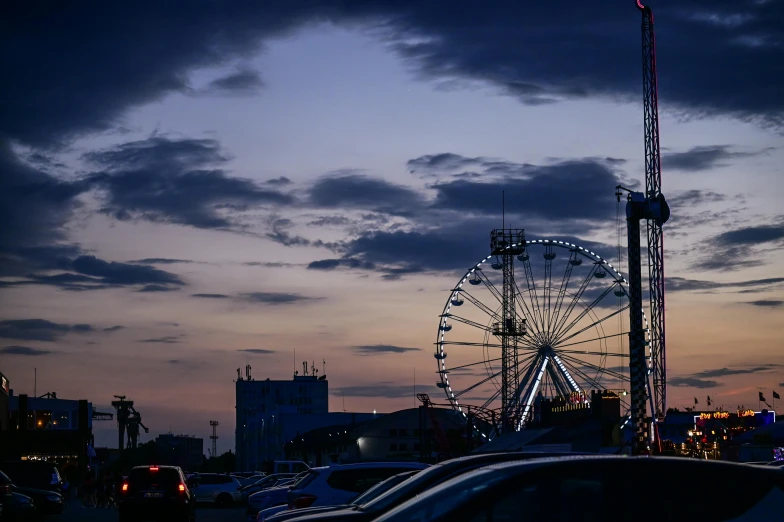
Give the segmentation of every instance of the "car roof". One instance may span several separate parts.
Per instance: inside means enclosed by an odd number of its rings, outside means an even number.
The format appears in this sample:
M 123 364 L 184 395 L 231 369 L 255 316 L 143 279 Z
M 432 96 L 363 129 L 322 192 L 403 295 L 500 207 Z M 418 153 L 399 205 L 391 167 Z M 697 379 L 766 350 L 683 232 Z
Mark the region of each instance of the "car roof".
M 165 469 L 171 469 L 180 470 L 181 468 L 177 466 L 169 465 L 156 465 L 153 464 L 149 465 L 136 466 L 131 470 L 142 469 L 148 469 L 152 468 Z
M 387 462 L 381 461 L 379 462 L 366 462 L 346 464 L 333 464 L 329 466 L 320 468 L 310 468 L 313 469 L 352 469 L 357 468 L 357 469 L 377 467 L 401 467 L 425 469 L 430 465 L 417 462 L 402 462 L 398 461 L 394 462 Z

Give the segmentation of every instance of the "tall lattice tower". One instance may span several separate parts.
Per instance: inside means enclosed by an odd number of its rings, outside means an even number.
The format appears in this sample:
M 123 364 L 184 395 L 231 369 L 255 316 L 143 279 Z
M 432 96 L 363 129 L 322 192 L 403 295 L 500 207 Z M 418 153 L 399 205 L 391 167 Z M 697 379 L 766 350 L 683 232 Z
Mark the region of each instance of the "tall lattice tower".
M 211 420 L 209 422 L 212 429 L 212 434 L 210 438 L 212 442 L 211 447 L 212 457 L 217 457 L 217 441 L 218 437 L 217 432 L 217 427 L 220 422 Z
M 501 434 L 516 430 L 523 419 L 519 419 L 520 384 L 518 349 L 518 339 L 526 334 L 526 321 L 516 312 L 516 287 L 514 277 L 514 257 L 525 253 L 525 238 L 523 229 L 502 228 L 491 231 L 491 252 L 496 258 L 494 269 L 501 265 L 503 279 L 501 312 L 492 328 L 493 334 L 501 340 Z

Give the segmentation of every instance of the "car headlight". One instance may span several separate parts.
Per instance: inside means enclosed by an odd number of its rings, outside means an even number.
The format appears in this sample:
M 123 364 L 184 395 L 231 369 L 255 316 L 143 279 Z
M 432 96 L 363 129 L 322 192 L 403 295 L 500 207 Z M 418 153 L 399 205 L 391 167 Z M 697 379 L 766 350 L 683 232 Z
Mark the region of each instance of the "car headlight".
M 49 495 L 46 497 L 49 501 L 56 502 L 62 502 L 62 497 L 58 495 Z

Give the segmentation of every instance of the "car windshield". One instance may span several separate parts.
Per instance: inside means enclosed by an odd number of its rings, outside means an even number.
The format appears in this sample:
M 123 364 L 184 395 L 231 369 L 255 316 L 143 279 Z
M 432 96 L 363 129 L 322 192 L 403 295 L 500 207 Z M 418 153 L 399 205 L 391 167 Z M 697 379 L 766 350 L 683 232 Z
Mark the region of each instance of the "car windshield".
M 386 480 L 375 485 L 365 492 L 358 495 L 350 501 L 350 504 L 355 505 L 361 505 L 366 504 L 394 488 L 401 483 L 407 480 L 418 472 L 406 472 L 393 476 Z
M 360 506 L 361 511 L 376 512 L 380 512 L 385 511 L 398 502 L 400 498 L 405 498 L 414 492 L 418 491 L 421 486 L 441 476 L 444 471 L 444 464 L 438 464 L 422 471 L 378 496 L 369 500 Z
M 180 483 L 180 476 L 177 470 L 173 468 L 134 468 L 130 473 L 128 480 L 129 484 L 136 488 L 145 488 L 155 486 L 172 486 Z

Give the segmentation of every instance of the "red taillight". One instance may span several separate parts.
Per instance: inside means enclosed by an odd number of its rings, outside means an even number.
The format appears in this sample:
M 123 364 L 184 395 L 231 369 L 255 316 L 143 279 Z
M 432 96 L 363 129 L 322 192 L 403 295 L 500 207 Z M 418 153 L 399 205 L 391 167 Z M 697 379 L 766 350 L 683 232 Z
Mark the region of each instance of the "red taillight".
M 293 509 L 300 509 L 310 507 L 315 501 L 318 497 L 311 495 L 301 495 L 294 499 L 292 505 Z
M 178 489 L 180 492 L 184 492 L 185 490 L 186 489 L 184 484 L 180 484 L 178 485 Z
M 121 488 L 123 492 L 127 492 L 128 488 L 128 483 L 123 483 Z
M 157 471 L 160 469 L 156 466 L 152 466 L 148 469 L 151 471 Z
M 11 488 L 10 485 L 0 485 L 0 494 L 7 494 L 11 492 Z

